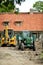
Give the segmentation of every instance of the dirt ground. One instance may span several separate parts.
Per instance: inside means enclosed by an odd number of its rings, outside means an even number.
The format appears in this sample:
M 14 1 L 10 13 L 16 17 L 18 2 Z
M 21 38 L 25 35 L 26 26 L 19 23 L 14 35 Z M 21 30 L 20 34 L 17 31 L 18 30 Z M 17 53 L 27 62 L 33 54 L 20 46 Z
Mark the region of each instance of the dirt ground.
M 0 65 L 43 65 L 42 63 L 38 63 L 36 62 L 38 57 L 38 55 L 36 54 L 36 50 L 35 52 L 31 50 L 27 51 L 14 50 L 16 49 L 13 47 L 0 47 Z

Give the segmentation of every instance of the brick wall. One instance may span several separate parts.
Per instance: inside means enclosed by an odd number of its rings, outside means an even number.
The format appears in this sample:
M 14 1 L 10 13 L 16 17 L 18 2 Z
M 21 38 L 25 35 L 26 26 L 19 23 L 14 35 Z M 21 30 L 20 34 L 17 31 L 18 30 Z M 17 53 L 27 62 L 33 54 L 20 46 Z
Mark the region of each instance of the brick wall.
M 43 13 L 39 13 L 35 14 L 37 13 L 31 14 L 26 14 L 25 13 L 23 14 L 24 13 L 20 14 L 6 13 L 2 13 L 4 14 L 0 14 L 0 30 L 1 32 L 4 28 L 4 25 L 3 27 L 2 22 L 7 21 L 5 20 L 9 21 L 9 29 L 14 29 L 16 31 L 28 30 L 31 31 L 43 31 Z M 15 21 L 21 21 L 23 23 L 20 25 L 19 26 L 14 24 Z

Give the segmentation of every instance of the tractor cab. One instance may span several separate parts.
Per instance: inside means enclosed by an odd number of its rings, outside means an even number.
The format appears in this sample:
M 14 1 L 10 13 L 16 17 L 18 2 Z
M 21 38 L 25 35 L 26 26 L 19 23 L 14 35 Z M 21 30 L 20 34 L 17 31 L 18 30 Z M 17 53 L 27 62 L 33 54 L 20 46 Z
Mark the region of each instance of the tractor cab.
M 14 33 L 13 29 L 8 29 L 8 35 L 10 39 L 13 37 L 14 37 Z M 5 37 L 6 30 L 3 31 L 3 36 Z
M 8 34 L 10 39 L 14 37 L 14 31 L 12 29 L 8 29 Z

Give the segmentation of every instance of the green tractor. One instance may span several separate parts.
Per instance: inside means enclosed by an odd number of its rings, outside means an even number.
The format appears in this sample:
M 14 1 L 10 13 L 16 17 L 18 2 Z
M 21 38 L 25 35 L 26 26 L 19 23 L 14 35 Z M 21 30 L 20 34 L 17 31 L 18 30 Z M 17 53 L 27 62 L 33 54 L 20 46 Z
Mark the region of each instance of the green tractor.
M 23 31 L 22 33 L 18 35 L 18 49 L 24 50 L 24 48 L 28 48 L 26 47 L 34 49 L 32 50 L 35 51 L 35 46 L 34 42 L 34 38 L 33 34 L 32 36 L 30 32 L 26 32 L 25 30 L 25 32 Z

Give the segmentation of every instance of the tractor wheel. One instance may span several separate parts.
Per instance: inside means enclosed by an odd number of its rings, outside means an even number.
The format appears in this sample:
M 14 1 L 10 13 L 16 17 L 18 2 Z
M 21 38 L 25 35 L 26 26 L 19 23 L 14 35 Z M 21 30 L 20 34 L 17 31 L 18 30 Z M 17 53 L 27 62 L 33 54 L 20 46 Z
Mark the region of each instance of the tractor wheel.
M 8 45 L 6 44 L 2 44 L 1 47 L 6 47 Z
M 33 45 L 33 51 L 35 51 L 35 47 Z
M 37 50 L 35 48 L 35 44 L 33 42 L 33 51 Z
M 18 49 L 21 49 L 21 43 L 18 44 Z
M 16 47 L 16 45 L 10 44 L 10 47 Z
M 23 52 L 24 48 L 24 43 L 21 43 L 21 49 Z

